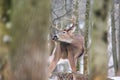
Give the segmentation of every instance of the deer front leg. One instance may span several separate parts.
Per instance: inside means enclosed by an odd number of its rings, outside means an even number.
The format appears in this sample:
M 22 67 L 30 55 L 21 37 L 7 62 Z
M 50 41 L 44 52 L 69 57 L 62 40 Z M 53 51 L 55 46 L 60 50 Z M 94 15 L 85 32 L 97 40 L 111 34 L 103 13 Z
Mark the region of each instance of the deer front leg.
M 74 56 L 74 54 L 72 50 L 73 49 L 68 48 L 68 58 L 70 65 L 72 69 L 73 75 L 73 80 L 76 80 L 76 78 L 74 74 L 76 71 L 76 60 Z
M 76 78 L 74 74 L 76 71 L 75 61 L 74 58 L 73 54 L 69 52 L 68 55 L 69 62 L 72 69 L 73 75 L 73 80 L 76 80 Z
M 54 55 L 54 57 L 51 63 L 50 64 L 48 70 L 49 68 L 49 78 L 51 76 L 53 71 L 54 71 L 55 68 L 57 63 L 61 57 L 61 54 L 60 43 L 57 43 L 56 45 L 56 49 Z
M 58 58 L 57 60 L 53 60 L 49 66 L 49 76 L 48 74 L 49 78 L 52 74 L 52 73 L 54 70 L 58 61 Z

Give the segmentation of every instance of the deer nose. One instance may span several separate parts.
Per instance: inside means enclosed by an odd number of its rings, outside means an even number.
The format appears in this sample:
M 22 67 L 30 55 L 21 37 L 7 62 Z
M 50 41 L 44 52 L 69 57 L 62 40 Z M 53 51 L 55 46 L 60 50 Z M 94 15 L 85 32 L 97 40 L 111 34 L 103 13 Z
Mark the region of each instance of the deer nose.
M 53 37 L 53 40 L 57 40 L 58 38 L 55 34 Z

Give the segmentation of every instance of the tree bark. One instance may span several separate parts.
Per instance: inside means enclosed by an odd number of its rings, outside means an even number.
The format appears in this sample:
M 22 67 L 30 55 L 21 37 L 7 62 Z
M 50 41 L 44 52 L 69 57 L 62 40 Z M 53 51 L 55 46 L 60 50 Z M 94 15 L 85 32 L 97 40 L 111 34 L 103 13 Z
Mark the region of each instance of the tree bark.
M 72 16 L 75 16 L 76 20 L 75 23 L 76 21 L 75 25 L 76 29 L 75 32 L 79 33 L 77 34 L 81 33 L 79 29 L 79 12 L 78 14 L 79 8 L 79 2 L 78 1 L 80 0 L 73 0 L 72 11 Z M 80 69 L 80 58 L 78 58 L 77 61 L 77 66 L 76 67 L 78 72 Z
M 93 0 L 92 12 L 92 16 L 91 20 L 93 21 L 92 39 L 92 43 L 91 46 L 92 44 L 90 51 L 90 71 L 89 71 L 90 73 L 89 80 L 106 80 L 107 78 L 108 63 L 107 48 L 107 44 L 106 39 L 107 41 L 107 36 L 105 35 L 106 33 L 107 28 L 108 24 L 107 26 L 108 13 L 110 10 L 110 4 L 111 6 L 110 1 L 112 0 Z
M 119 45 L 119 52 L 118 57 L 119 55 L 118 60 L 118 74 L 120 77 L 120 32 L 118 33 L 119 35 L 119 43 L 118 41 Z M 119 32 L 120 30 L 120 0 L 119 1 Z
M 8 55 L 10 52 L 8 45 L 10 40 L 9 31 L 10 30 L 8 30 L 6 25 L 9 20 L 9 14 L 7 12 L 10 7 L 10 1 L 12 0 L 0 0 L 0 80 L 8 80 L 9 78 L 9 73 L 8 68 L 9 70 L 8 61 Z
M 116 42 L 116 33 L 115 20 L 115 14 L 113 13 L 115 13 L 114 9 L 115 11 L 114 4 L 115 4 L 114 0 L 112 2 L 112 8 L 111 17 L 112 31 L 112 52 L 114 65 L 115 75 L 116 73 L 118 68 L 117 59 L 117 55 Z
M 87 0 L 86 3 L 86 9 L 85 22 L 85 45 L 84 43 L 85 47 L 84 60 L 84 74 L 88 74 L 88 49 L 89 39 L 90 35 L 89 37 L 90 33 L 89 35 L 90 31 L 90 25 L 91 27 L 90 22 L 90 0 Z
M 79 32 L 79 12 L 78 14 L 79 8 L 79 2 L 78 1 L 80 0 L 73 0 L 73 4 L 72 15 L 74 15 L 76 18 L 76 26 L 75 24 L 76 28 L 76 32 L 80 33 Z
M 13 7 L 12 20 L 13 26 L 10 32 L 12 37 L 12 41 L 10 45 L 11 49 L 10 60 L 12 75 L 11 80 L 47 80 L 47 64 L 48 54 L 47 50 L 48 50 L 47 44 L 48 40 L 47 36 L 48 36 L 49 13 L 50 9 L 49 2 L 48 0 L 13 0 Z

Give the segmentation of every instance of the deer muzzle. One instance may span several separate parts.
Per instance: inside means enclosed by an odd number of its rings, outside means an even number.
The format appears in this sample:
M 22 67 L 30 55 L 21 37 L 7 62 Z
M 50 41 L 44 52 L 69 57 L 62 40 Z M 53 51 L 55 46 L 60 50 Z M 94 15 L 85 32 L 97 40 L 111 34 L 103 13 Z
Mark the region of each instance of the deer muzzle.
M 57 35 L 54 35 L 52 39 L 53 40 L 58 40 L 58 39 Z

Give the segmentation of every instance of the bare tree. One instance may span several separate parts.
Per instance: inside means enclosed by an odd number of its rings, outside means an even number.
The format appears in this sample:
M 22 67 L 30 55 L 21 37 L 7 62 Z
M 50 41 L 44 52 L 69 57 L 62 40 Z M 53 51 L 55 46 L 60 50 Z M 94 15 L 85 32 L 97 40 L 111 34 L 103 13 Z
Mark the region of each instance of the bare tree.
M 90 26 L 90 1 L 92 0 L 87 0 L 86 5 L 86 9 L 85 22 L 85 45 L 84 43 L 85 47 L 84 60 L 84 74 L 88 74 L 88 48 L 89 40 Z
M 112 31 L 112 49 L 113 59 L 114 65 L 115 75 L 116 73 L 118 68 L 117 61 L 117 52 L 116 49 L 117 51 L 116 46 L 116 32 L 115 21 L 115 17 L 114 19 L 115 15 L 114 12 L 115 14 L 115 8 L 114 7 L 115 1 L 113 0 L 112 3 L 112 8 L 111 17 Z
M 48 37 L 47 39 L 48 31 L 49 13 L 50 9 L 49 2 L 48 0 L 13 0 L 13 7 L 12 20 L 13 26 L 10 32 L 11 33 L 12 41 L 10 46 L 11 48 L 10 60 L 11 68 L 11 73 L 12 75 L 11 80 L 47 80 L 47 58 L 48 54 L 47 49 L 48 51 L 47 47 Z
M 119 58 L 118 65 L 118 75 L 120 75 L 120 32 L 118 33 L 119 35 L 119 55 L 118 53 L 119 57 L 118 60 Z M 118 0 L 119 2 L 119 32 L 120 30 L 120 0 Z
M 110 9 L 110 1 L 112 0 L 93 0 L 92 13 L 92 17 L 91 19 L 93 22 L 92 39 L 92 43 L 91 46 L 92 44 L 90 51 L 90 75 L 89 79 L 92 80 L 106 80 L 107 78 L 107 71 L 108 67 L 107 62 L 108 64 L 107 47 L 107 41 L 106 43 L 107 38 L 106 33 L 107 28 L 108 24 L 107 26 L 108 13 Z
M 10 39 L 8 28 L 6 27 L 9 27 L 5 25 L 8 23 L 9 19 L 9 14 L 7 13 L 10 7 L 10 1 L 12 0 L 0 0 L 0 80 L 8 80 L 9 78 L 9 73 L 8 68 L 9 68 L 8 64 L 8 60 L 9 48 L 8 46 Z
M 77 28 L 76 30 L 79 34 L 78 30 L 79 32 L 79 22 L 78 24 L 79 20 L 79 12 L 78 14 L 79 6 L 79 0 L 73 0 L 72 15 L 74 15 L 76 18 L 76 26 Z

